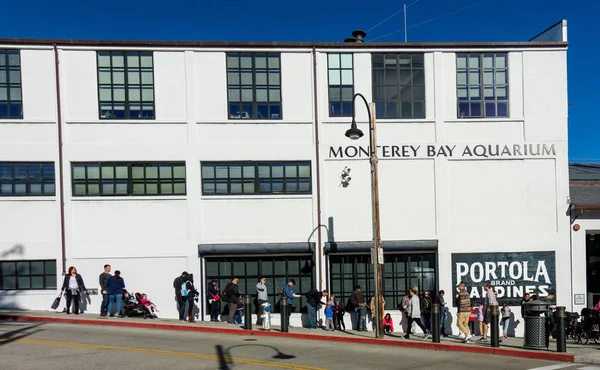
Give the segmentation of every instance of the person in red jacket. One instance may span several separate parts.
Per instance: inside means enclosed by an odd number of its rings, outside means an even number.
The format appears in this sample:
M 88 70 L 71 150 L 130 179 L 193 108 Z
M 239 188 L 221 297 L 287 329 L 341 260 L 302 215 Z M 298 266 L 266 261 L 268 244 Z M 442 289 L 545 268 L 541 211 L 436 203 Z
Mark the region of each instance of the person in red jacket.
M 471 336 L 475 336 L 475 320 L 477 316 L 477 315 L 475 312 L 474 304 L 472 302 L 471 305 L 471 312 L 469 318 L 469 326 L 470 334 Z
M 393 320 L 390 314 L 388 312 L 383 319 L 382 323 L 385 333 L 390 333 L 394 331 L 394 327 Z

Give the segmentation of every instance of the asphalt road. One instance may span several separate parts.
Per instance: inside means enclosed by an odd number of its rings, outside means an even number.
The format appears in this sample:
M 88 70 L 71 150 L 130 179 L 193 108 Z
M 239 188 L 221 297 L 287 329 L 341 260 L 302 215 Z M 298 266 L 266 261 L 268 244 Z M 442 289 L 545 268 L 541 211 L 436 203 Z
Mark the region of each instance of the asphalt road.
M 600 369 L 595 367 L 506 357 L 409 349 L 359 344 L 217 334 L 63 324 L 40 324 L 0 321 L 0 370 L 46 370 L 155 369 L 199 370 L 206 369 L 240 370 L 253 369 L 296 369 L 300 370 L 349 369 L 469 369 L 482 368 L 486 370 L 507 369 Z

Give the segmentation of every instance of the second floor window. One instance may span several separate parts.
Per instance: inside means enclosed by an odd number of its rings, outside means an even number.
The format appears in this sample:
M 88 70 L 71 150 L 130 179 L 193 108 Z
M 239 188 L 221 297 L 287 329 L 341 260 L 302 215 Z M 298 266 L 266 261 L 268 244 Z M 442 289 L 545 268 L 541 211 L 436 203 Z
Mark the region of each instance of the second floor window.
M 0 196 L 55 196 L 55 170 L 54 163 L 50 162 L 38 162 L 34 163 L 30 162 L 0 162 Z
M 329 100 L 329 117 L 347 117 L 352 115 L 352 101 L 354 93 L 353 80 L 353 54 L 349 53 L 328 53 L 328 78 Z
M 457 68 L 457 78 L 458 118 L 508 117 L 508 92 L 507 53 L 473 53 L 469 54 L 457 54 L 456 58 Z
M 103 51 L 97 52 L 98 66 L 99 113 L 101 119 L 155 119 L 155 114 L 153 70 L 153 52 L 123 51 Z
M 282 119 L 280 53 L 227 53 L 227 62 L 228 105 L 229 119 Z
M 20 56 L 19 50 L 0 50 L 0 119 L 19 119 L 23 118 L 22 105 L 21 79 Z
M 373 100 L 376 105 L 376 117 L 380 119 L 414 119 L 425 118 L 425 88 L 424 65 L 424 54 L 415 54 L 404 53 L 400 54 L 372 54 L 373 82 Z

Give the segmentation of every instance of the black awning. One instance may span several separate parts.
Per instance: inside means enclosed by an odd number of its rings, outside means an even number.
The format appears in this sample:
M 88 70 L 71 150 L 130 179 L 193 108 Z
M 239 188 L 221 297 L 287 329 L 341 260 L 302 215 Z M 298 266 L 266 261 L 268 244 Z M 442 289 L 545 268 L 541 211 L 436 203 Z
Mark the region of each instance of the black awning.
M 381 241 L 381 247 L 386 252 L 396 252 L 401 251 L 405 252 L 412 251 L 417 251 L 417 252 L 429 250 L 437 250 L 438 246 L 438 240 L 401 240 L 399 241 Z M 329 242 L 325 243 L 325 253 L 331 254 L 340 253 L 367 253 L 371 251 L 372 241 L 353 241 L 351 242 Z
M 289 254 L 293 253 L 298 254 L 312 254 L 315 249 L 315 243 L 311 242 L 291 242 L 289 243 L 246 243 L 224 244 L 202 244 L 198 245 L 198 251 L 199 257 L 215 255 L 259 255 L 268 254 L 272 255 L 277 254 Z

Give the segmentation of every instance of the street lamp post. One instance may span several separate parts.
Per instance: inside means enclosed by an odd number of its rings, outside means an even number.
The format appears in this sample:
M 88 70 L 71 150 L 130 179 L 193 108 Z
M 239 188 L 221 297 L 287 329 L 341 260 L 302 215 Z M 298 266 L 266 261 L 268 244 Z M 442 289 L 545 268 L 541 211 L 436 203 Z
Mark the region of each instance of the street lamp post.
M 353 95 L 352 106 L 352 120 L 350 129 L 346 131 L 345 136 L 353 140 L 361 138 L 364 134 L 357 126 L 355 118 L 355 101 L 358 96 L 363 100 L 367 108 L 369 120 L 369 155 L 371 170 L 371 181 L 372 225 L 372 244 L 371 255 L 373 266 L 375 293 L 375 308 L 376 338 L 383 338 L 383 332 L 381 323 L 383 306 L 381 307 L 382 282 L 381 265 L 384 261 L 379 261 L 379 257 L 381 252 L 380 239 L 379 197 L 378 184 L 378 165 L 376 135 L 375 112 L 375 108 L 374 103 L 371 103 L 371 108 L 363 95 L 359 93 Z

